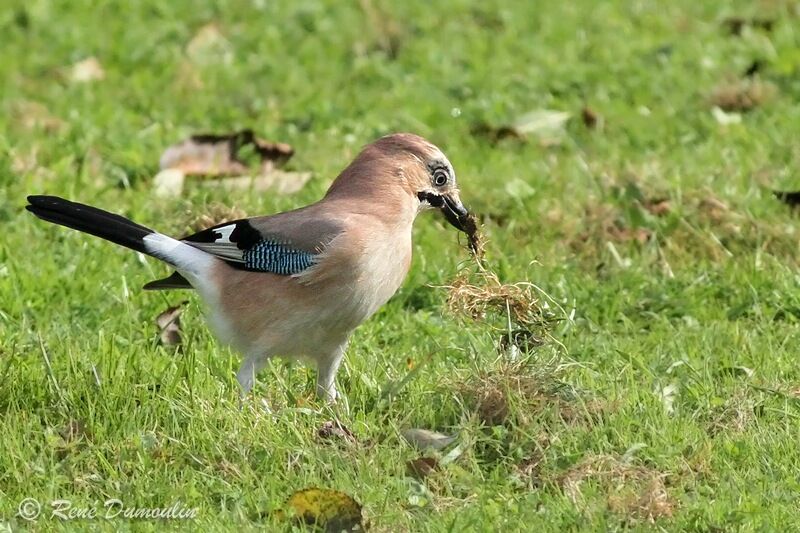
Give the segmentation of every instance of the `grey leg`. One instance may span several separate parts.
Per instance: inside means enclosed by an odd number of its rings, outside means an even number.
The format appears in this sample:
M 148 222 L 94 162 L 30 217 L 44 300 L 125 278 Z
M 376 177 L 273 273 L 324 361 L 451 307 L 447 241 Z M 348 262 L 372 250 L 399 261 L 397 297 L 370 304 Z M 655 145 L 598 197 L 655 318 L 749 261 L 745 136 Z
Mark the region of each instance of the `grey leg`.
M 237 380 L 242 388 L 241 395 L 243 399 L 249 392 L 255 383 L 256 374 L 265 367 L 268 357 L 263 355 L 251 356 L 244 361 L 237 373 Z
M 335 384 L 335 377 L 345 353 L 346 343 L 334 349 L 331 353 L 318 359 L 318 372 L 316 386 L 316 393 L 319 399 L 332 403 L 336 401 L 337 395 Z

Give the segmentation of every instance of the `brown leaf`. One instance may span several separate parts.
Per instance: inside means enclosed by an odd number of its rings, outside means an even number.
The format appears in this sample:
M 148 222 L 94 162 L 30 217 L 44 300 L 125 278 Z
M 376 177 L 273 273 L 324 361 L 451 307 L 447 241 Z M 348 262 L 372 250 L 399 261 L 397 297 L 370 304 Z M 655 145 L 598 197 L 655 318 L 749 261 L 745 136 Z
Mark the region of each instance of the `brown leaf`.
M 291 194 L 300 190 L 310 179 L 312 175 L 310 172 L 289 172 L 278 170 L 273 170 L 264 175 L 231 177 L 214 180 L 206 180 L 201 183 L 202 186 L 216 188 L 220 188 L 226 190 L 237 190 L 248 189 L 256 192 L 273 191 L 279 194 Z
M 570 117 L 570 113 L 554 110 L 540 109 L 523 114 L 508 124 L 496 126 L 483 122 L 475 124 L 472 128 L 472 134 L 487 137 L 492 144 L 496 143 L 504 139 L 510 138 L 520 140 L 524 140 L 530 137 L 537 138 L 543 146 L 559 145 L 565 133 L 565 126 Z
M 105 73 L 98 59 L 94 57 L 90 57 L 76 63 L 70 67 L 69 76 L 70 81 L 77 83 L 84 83 L 103 79 L 105 77 Z
M 710 105 L 718 108 L 725 112 L 746 112 L 769 101 L 777 92 L 777 88 L 774 84 L 760 80 L 756 76 L 743 79 L 723 82 L 716 86 L 709 97 Z
M 286 163 L 295 152 L 289 144 L 265 141 L 256 137 L 252 130 L 245 129 L 238 132 L 223 135 L 207 134 L 194 135 L 187 140 L 167 148 L 160 158 L 160 169 L 180 169 L 187 175 L 194 175 L 207 177 L 236 176 L 249 173 L 251 169 L 240 153 L 247 147 L 258 156 L 260 172 L 266 174 Z
M 22 129 L 29 130 L 41 129 L 48 133 L 57 133 L 64 129 L 67 125 L 63 120 L 51 114 L 48 108 L 42 103 L 33 101 L 21 100 L 13 103 L 11 107 L 11 114 L 14 122 L 20 125 Z
M 230 63 L 233 59 L 234 55 L 232 45 L 225 37 L 216 23 L 210 23 L 201 27 L 195 35 L 186 46 L 186 54 L 191 61 L 198 64 Z
M 179 345 L 181 341 L 180 314 L 182 313 L 182 306 L 188 303 L 188 300 L 182 302 L 178 305 L 167 309 L 156 317 L 156 325 L 160 328 L 159 338 L 161 343 L 166 346 L 172 346 Z
M 287 501 L 285 506 L 291 511 L 297 519 L 305 524 L 315 526 L 327 532 L 358 531 L 365 530 L 361 505 L 354 499 L 346 493 L 330 489 L 308 488 L 293 493 Z
M 406 463 L 406 469 L 407 475 L 421 481 L 431 474 L 439 468 L 439 463 L 437 459 L 432 457 L 421 457 L 416 459 L 411 460 Z
M 324 422 L 317 432 L 319 438 L 326 440 L 337 439 L 345 441 L 349 443 L 355 443 L 357 440 L 353 432 L 348 428 L 342 424 L 337 420 L 329 421 Z
M 598 114 L 594 110 L 587 106 L 583 106 L 581 113 L 582 120 L 585 126 L 590 129 L 594 129 L 598 125 L 600 118 Z
M 643 205 L 646 210 L 650 213 L 655 216 L 663 216 L 667 214 L 671 211 L 671 205 L 669 200 L 664 198 L 658 198 L 656 199 L 648 199 L 643 201 Z
M 153 179 L 153 192 L 156 196 L 165 198 L 168 197 L 177 197 L 182 193 L 185 179 L 185 173 L 179 169 L 167 168 L 159 172 Z

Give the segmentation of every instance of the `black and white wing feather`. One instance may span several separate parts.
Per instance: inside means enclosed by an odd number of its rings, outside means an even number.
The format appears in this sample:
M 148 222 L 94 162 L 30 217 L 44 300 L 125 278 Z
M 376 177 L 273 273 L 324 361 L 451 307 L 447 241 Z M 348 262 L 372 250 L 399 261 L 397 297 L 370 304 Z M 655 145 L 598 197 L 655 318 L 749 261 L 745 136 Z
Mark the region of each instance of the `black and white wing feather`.
M 251 225 L 247 219 L 224 224 L 207 229 L 183 239 L 183 241 L 191 245 L 226 261 L 234 267 L 252 271 L 267 272 L 282 275 L 291 275 L 299 273 L 313 265 L 316 253 L 293 246 L 287 239 L 277 236 L 263 235 Z

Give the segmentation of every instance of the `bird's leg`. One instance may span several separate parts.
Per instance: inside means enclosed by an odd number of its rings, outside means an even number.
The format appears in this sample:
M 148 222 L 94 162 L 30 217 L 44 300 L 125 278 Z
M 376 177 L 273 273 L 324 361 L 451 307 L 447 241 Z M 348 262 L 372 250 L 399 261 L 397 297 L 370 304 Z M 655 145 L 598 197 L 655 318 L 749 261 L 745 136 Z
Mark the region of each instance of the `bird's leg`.
M 337 398 L 337 393 L 335 385 L 335 377 L 345 352 L 346 344 L 345 342 L 330 353 L 318 359 L 318 372 L 316 386 L 316 394 L 320 399 L 333 404 Z
M 240 407 L 242 401 L 250 391 L 255 383 L 256 374 L 266 365 L 268 358 L 262 354 L 249 356 L 242 364 L 237 374 L 237 380 L 241 386 L 240 401 Z

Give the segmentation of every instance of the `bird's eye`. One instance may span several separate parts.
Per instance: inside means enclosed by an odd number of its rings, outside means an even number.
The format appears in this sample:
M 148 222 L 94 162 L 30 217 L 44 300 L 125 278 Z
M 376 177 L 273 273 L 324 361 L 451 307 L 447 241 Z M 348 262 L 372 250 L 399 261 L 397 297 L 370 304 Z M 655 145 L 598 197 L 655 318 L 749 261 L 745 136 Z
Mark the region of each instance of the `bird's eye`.
M 447 171 L 443 168 L 438 168 L 434 170 L 433 177 L 433 182 L 435 186 L 440 187 L 446 184 L 449 178 Z

